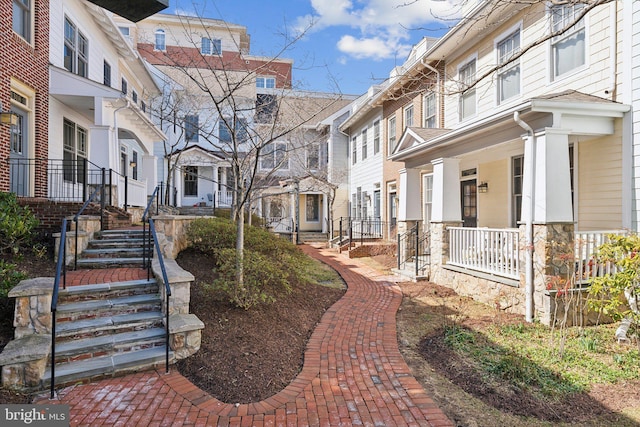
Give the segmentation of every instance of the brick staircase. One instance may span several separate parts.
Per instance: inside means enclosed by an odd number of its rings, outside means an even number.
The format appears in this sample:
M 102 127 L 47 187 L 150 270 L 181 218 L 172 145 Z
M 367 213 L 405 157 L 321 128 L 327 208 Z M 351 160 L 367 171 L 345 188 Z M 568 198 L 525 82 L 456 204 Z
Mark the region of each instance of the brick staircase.
M 60 290 L 56 316 L 55 381 L 56 387 L 142 370 L 165 363 L 166 338 L 159 285 L 155 278 L 129 281 L 73 286 Z M 143 267 L 142 248 L 143 243 L 142 230 L 112 230 L 102 232 L 82 254 L 78 261 L 78 268 Z M 44 384 L 50 384 L 51 374 L 49 363 L 44 379 Z

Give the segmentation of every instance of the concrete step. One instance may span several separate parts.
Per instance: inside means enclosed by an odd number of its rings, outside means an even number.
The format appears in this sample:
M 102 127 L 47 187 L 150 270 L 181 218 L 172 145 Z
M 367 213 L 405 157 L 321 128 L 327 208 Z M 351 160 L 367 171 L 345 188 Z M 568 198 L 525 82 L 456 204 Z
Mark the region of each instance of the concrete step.
M 146 253 L 142 247 L 124 247 L 119 247 L 85 249 L 80 256 L 84 259 L 91 258 L 123 258 L 142 257 Z
M 90 241 L 87 248 L 99 249 L 97 248 L 130 247 L 136 247 L 143 248 L 146 239 L 140 238 L 131 237 L 131 238 L 116 239 L 94 240 Z
M 118 314 L 107 317 L 98 317 L 72 321 L 56 323 L 56 340 L 61 341 L 88 338 L 108 334 L 112 334 L 152 328 L 162 326 L 164 317 L 160 311 L 143 311 L 141 312 Z
M 150 311 L 161 311 L 161 301 L 160 294 L 142 294 L 138 295 L 124 296 L 115 298 L 65 302 L 57 305 L 57 321 L 60 326 L 65 322 L 103 317 L 120 314 Z
M 143 230 L 141 229 L 139 230 L 104 230 L 97 235 L 97 240 L 117 239 L 138 238 L 144 238 Z
M 156 347 L 164 345 L 166 341 L 166 332 L 164 328 L 160 327 L 156 327 L 142 330 L 105 335 L 56 343 L 56 364 L 66 363 L 77 360 L 81 360 L 130 351 L 135 351 L 143 349 Z
M 93 380 L 120 375 L 132 372 L 137 372 L 157 366 L 164 365 L 165 361 L 166 347 L 164 345 L 156 347 L 134 351 L 127 352 L 58 364 L 55 367 L 55 384 L 57 387 L 80 382 Z M 45 386 L 51 384 L 51 371 L 49 366 L 45 372 L 43 381 Z M 173 355 L 170 351 L 170 364 L 173 359 Z
M 116 298 L 126 296 L 146 294 L 157 294 L 159 290 L 158 282 L 154 277 L 148 280 L 144 279 L 128 281 L 75 286 L 71 286 L 66 289 L 59 290 L 59 304 L 76 301 L 97 300 L 101 299 Z
M 77 264 L 78 268 L 84 269 L 101 268 L 137 267 L 142 268 L 144 261 L 143 257 L 119 258 L 106 258 L 103 257 L 99 258 L 79 258 Z

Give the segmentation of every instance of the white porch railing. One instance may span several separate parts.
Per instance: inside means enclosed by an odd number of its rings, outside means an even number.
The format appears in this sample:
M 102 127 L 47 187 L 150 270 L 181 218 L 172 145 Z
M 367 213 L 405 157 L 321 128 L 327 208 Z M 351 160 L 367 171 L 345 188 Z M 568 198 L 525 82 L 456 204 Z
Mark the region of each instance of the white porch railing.
M 129 206 L 139 206 L 144 207 L 147 203 L 147 199 L 146 180 L 142 181 L 138 181 L 128 177 L 127 182 L 128 186 L 127 191 L 127 202 Z M 122 207 L 124 205 L 125 197 L 125 178 L 117 174 L 117 183 L 118 205 Z
M 501 229 L 458 227 L 449 227 L 449 259 L 448 264 L 518 280 L 520 276 L 519 253 L 519 229 Z
M 624 230 L 606 230 L 602 231 L 587 231 L 585 232 L 575 231 L 574 248 L 576 271 L 576 284 L 586 283 L 592 278 L 614 273 L 616 272 L 616 268 L 614 264 L 608 262 L 602 263 L 596 262 L 595 255 L 596 249 L 601 245 L 609 241 L 608 236 L 612 234 L 619 235 L 624 235 L 628 232 Z
M 233 193 L 232 191 L 224 190 L 219 190 L 217 193 L 217 198 L 216 205 L 218 206 L 222 206 L 227 207 L 232 205 L 233 197 Z

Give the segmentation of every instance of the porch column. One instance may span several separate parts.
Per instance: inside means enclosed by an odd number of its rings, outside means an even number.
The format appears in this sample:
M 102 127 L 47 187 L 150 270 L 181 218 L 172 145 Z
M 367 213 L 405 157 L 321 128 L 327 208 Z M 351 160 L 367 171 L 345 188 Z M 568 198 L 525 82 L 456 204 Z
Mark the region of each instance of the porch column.
M 176 189 L 176 203 L 177 207 L 182 207 L 182 197 L 183 199 L 182 189 L 183 185 L 182 184 L 183 177 L 182 176 L 181 169 L 176 166 L 173 170 L 172 184 Z M 170 191 L 172 190 L 166 187 L 166 191 Z
M 89 131 L 89 139 L 91 142 L 91 147 L 88 158 L 92 162 L 107 169 L 115 167 L 112 165 L 117 165 L 119 160 L 119 154 L 115 153 L 110 142 L 113 139 L 111 138 L 112 130 L 109 126 L 92 126 Z
M 154 155 L 144 154 L 142 157 L 142 164 L 138 166 L 141 171 L 141 176 L 143 180 L 146 180 L 147 184 L 147 195 L 151 195 L 158 183 L 157 172 L 157 157 Z
M 420 169 L 401 169 L 399 172 L 399 203 L 397 216 L 397 220 L 402 222 L 419 220 L 421 217 L 420 200 L 421 202 L 420 191 Z
M 327 233 L 329 232 L 328 227 L 329 211 L 328 204 L 328 198 L 329 198 L 328 194 L 324 193 L 321 194 L 322 200 L 322 216 L 321 214 L 322 222 L 322 233 Z
M 461 211 L 460 183 L 459 160 L 451 158 L 440 158 L 432 161 L 434 170 L 433 177 L 432 222 L 450 222 L 459 224 L 462 222 Z
M 535 172 L 534 177 L 534 214 L 533 219 L 534 223 L 574 223 L 571 190 L 568 131 L 559 129 L 547 128 L 544 133 L 536 137 L 534 163 Z

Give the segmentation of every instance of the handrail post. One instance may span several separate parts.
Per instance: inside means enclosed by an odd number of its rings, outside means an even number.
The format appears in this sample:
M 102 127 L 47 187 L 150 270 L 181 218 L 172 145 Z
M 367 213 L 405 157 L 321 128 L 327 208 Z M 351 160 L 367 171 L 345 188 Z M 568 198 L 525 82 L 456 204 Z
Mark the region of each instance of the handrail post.
M 416 279 L 418 276 L 419 256 L 420 251 L 419 250 L 419 224 L 420 223 L 416 222 L 416 230 L 415 251 L 415 273 Z
M 51 315 L 52 317 L 52 335 L 51 358 L 51 370 L 50 391 L 50 399 L 53 399 L 55 395 L 55 347 L 56 325 L 56 309 L 52 309 Z
M 105 198 L 105 186 L 104 188 L 106 169 L 102 167 L 102 174 L 101 179 L 102 177 L 101 194 L 100 215 L 100 230 L 104 232 L 104 220 Z M 110 198 L 111 196 L 111 185 L 110 187 Z
M 397 268 L 400 269 L 401 267 L 401 235 L 399 234 L 397 234 Z
M 128 206 L 128 175 L 125 175 L 124 178 L 124 208 L 125 212 L 127 212 Z
M 75 228 L 75 242 L 74 261 L 74 271 L 77 270 L 78 249 L 78 217 L 74 218 Z
M 85 158 L 86 159 L 82 159 L 83 163 L 83 195 L 82 200 L 83 198 L 83 202 L 87 200 L 87 189 L 88 185 L 87 180 L 88 182 L 87 175 L 87 159 Z

